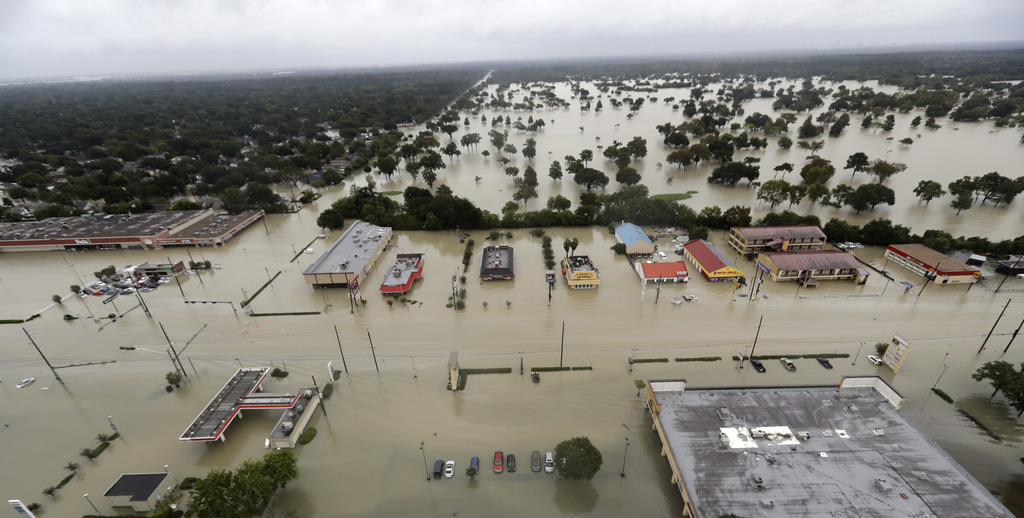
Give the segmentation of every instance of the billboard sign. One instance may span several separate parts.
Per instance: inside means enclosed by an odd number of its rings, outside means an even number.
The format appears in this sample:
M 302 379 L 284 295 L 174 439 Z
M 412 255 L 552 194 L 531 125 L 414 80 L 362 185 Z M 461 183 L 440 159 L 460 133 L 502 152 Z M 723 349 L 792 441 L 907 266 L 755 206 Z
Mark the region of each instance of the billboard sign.
M 902 364 L 911 345 L 905 338 L 898 334 L 894 334 L 894 336 L 890 342 L 882 358 L 884 364 L 893 370 L 893 372 L 898 372 Z

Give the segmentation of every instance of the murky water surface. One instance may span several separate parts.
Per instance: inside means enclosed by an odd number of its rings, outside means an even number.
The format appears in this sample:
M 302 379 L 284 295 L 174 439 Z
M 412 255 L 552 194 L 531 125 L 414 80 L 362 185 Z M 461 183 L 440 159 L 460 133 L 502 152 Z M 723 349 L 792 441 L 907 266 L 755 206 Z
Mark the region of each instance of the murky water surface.
M 328 360 L 343 370 L 335 325 L 348 368 L 316 421 L 319 437 L 298 451 L 301 477 L 276 499 L 270 516 L 520 516 L 524 515 L 679 516 L 680 500 L 632 379 L 685 378 L 694 386 L 835 383 L 846 374 L 879 374 L 906 396 L 905 412 L 1014 512 L 1024 513 L 1020 426 L 1000 398 L 989 401 L 990 388 L 968 376 L 986 360 L 1024 361 L 1023 342 L 1000 354 L 1023 316 L 1018 301 L 1012 303 L 982 353 L 976 353 L 1008 299 L 1024 297 L 1024 282 L 1010 278 L 997 294 L 998 277 L 973 287 L 928 285 L 919 295 L 921 279 L 890 265 L 893 275 L 916 285 L 910 292 L 875 273 L 864 287 L 837 281 L 798 291 L 794 284 L 765 282 L 756 300 L 696 276 L 688 284 L 642 289 L 627 261 L 609 250 L 615 239 L 605 228 L 548 228 L 556 244 L 575 236 L 602 272 L 598 290 L 571 292 L 559 281 L 549 303 L 539 240 L 519 230 L 503 242 L 515 246 L 517 280 L 480 284 L 475 277 L 485 233 L 475 232 L 476 248 L 467 281 L 467 309 L 458 312 L 444 307 L 465 246 L 450 232 L 400 232 L 364 286 L 367 304 L 352 311 L 343 290 L 314 290 L 302 283 L 301 272 L 341 234 L 317 241 L 316 214 L 348 190 L 340 187 L 298 214 L 272 216 L 218 249 L 191 249 L 192 255 L 224 266 L 144 295 L 154 318 L 136 308 L 112 324 L 87 318 L 133 307 L 124 296 L 105 306 L 100 297 L 70 298 L 54 308 L 49 299 L 104 266 L 189 259 L 184 249 L 74 253 L 13 253 L 0 255 L 0 314 L 4 318 L 42 317 L 22 325 L 0 325 L 0 429 L 3 497 L 42 502 L 49 516 L 73 516 L 92 512 L 84 493 L 105 513 L 111 509 L 102 495 L 119 473 L 169 470 L 179 479 L 260 455 L 277 413 L 251 411 L 229 428 L 226 443 L 182 444 L 177 438 L 237 366 L 286 365 L 292 376 L 264 383 L 274 393 L 325 381 Z M 918 207 L 910 190 L 924 177 L 942 181 L 997 170 L 1012 177 L 1021 152 L 1016 131 L 947 123 L 939 130 L 908 130 L 910 115 L 897 115 L 896 140 L 911 135 L 916 144 L 906 149 L 854 124 L 841 139 L 829 139 L 823 155 L 841 166 L 855 150 L 908 163 L 910 169 L 889 181 L 901 203 L 853 219 L 859 223 L 881 215 L 915 229 L 944 228 L 952 233 L 1006 238 L 1021 234 L 1020 203 L 996 209 L 977 207 L 955 218 L 945 199 Z M 709 167 L 679 171 L 667 165 L 653 125 L 681 118 L 662 103 L 651 102 L 629 121 L 624 110 L 579 114 L 578 110 L 533 113 L 554 121 L 537 136 L 541 201 L 556 193 L 576 200 L 576 185 L 547 181 L 549 160 L 638 135 L 647 137 L 651 154 L 638 167 L 652 193 L 697 190 L 692 206 L 756 204 L 755 191 L 708 186 Z M 571 482 L 527 469 L 531 450 L 549 451 L 563 438 L 588 435 L 604 455 L 604 467 L 591 482 Z M 494 161 L 469 152 L 439 175 L 457 192 L 496 212 L 511 197 L 512 187 Z M 726 358 L 751 345 L 761 316 L 765 318 L 757 343 L 757 354 L 861 353 L 825 371 L 812 360 L 798 360 L 796 373 L 770 363 L 766 375 L 738 368 Z M 415 303 L 387 305 L 376 289 L 386 268 L 400 252 L 425 252 L 427 272 L 408 296 Z M 875 342 L 887 340 L 898 332 L 914 344 L 902 370 L 897 375 L 866 362 Z M 472 375 L 464 393 L 445 390 L 448 352 L 458 350 L 462 367 L 512 367 L 512 374 Z M 239 302 L 279 270 L 284 273 L 252 303 L 257 312 L 315 311 L 319 315 L 252 317 L 225 304 L 184 304 L 183 299 Z M 183 389 L 166 394 L 162 376 L 171 369 L 161 322 L 189 368 Z M 929 391 L 940 375 L 939 386 L 1006 440 L 996 443 Z M 95 461 L 86 462 L 76 454 L 109 428 L 108 415 L 124 436 Z M 55 366 L 114 359 L 116 363 L 60 369 L 65 385 L 55 382 L 21 328 L 25 328 Z M 520 359 L 525 366 L 591 366 L 594 370 L 543 374 L 539 385 L 519 373 Z M 495 475 L 488 470 L 494 449 L 518 455 L 520 472 Z M 454 458 L 456 479 L 425 482 L 425 463 Z M 802 162 L 804 151 L 778 151 L 773 144 L 761 160 L 764 172 L 783 161 Z M 81 462 L 82 472 L 52 499 L 39 492 L 63 479 L 68 461 Z M 473 482 L 462 474 L 471 456 L 481 457 L 482 473 Z M 863 248 L 856 255 L 882 268 L 882 249 Z M 626 369 L 629 355 L 671 359 Z M 674 357 L 721 356 L 715 363 L 676 363 Z M 407 175 L 379 184 L 381 189 L 401 189 L 410 183 Z M 768 112 L 769 102 L 754 100 L 745 110 Z M 700 301 L 674 305 L 670 299 L 685 293 Z M 30 375 L 38 381 L 18 391 L 13 384 Z M 823 220 L 847 210 L 817 209 Z M 659 92 L 658 97 L 686 97 L 687 92 Z M 738 258 L 738 267 L 751 272 L 753 263 Z M 527 135 L 511 134 L 520 150 Z M 314 252 L 291 257 L 310 243 Z M 84 317 L 65 323 L 65 312 Z M 712 237 L 725 251 L 724 234 Z M 471 131 L 488 131 L 476 119 Z M 184 352 L 180 349 L 207 323 Z

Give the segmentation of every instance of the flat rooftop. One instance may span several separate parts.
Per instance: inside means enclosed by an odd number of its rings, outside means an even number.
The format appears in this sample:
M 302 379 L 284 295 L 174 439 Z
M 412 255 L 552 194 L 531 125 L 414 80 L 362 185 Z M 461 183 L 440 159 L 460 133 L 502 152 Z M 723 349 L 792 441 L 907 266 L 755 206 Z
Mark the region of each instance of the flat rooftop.
M 572 271 L 592 271 L 596 270 L 588 255 L 575 255 L 568 258 L 568 265 Z
M 1011 517 L 1011 513 L 897 408 L 903 399 L 879 377 L 845 378 L 841 386 L 690 388 L 681 380 L 649 380 L 650 390 L 660 409 L 656 418 L 680 471 L 680 488 L 689 498 L 696 517 L 716 517 L 729 513 L 749 517 L 815 517 L 832 516 L 913 517 L 966 516 Z
M 128 237 L 155 238 L 162 235 L 172 238 L 201 239 L 219 237 L 237 230 L 238 225 L 261 211 L 246 211 L 237 215 L 220 214 L 207 210 L 190 210 L 133 214 L 108 215 L 104 214 L 87 214 L 82 216 L 49 218 L 39 221 L 15 222 L 0 223 L 0 241 L 8 240 L 15 241 L 54 239 L 96 239 Z
M 292 408 L 298 399 L 299 394 L 275 394 L 257 393 L 262 382 L 271 370 L 265 367 L 239 369 L 227 382 L 181 436 L 180 441 L 210 441 L 221 439 L 224 432 L 242 409 Z
M 118 479 L 103 495 L 107 497 L 120 496 L 128 496 L 130 501 L 147 501 L 161 486 L 163 481 L 170 475 L 166 472 L 152 473 L 122 474 Z
M 382 283 L 382 286 L 394 287 L 403 286 L 409 283 L 413 275 L 420 271 L 422 262 L 423 254 L 398 254 L 396 261 L 388 270 Z
M 503 276 L 508 275 L 514 275 L 513 257 L 513 247 L 506 245 L 488 246 L 483 249 L 482 260 L 480 275 L 484 276 L 499 275 Z
M 304 271 L 303 275 L 315 274 L 348 273 L 356 274 L 361 271 L 372 257 L 377 248 L 386 244 L 386 239 L 392 228 L 377 226 L 364 221 L 356 221 L 349 227 L 335 243 Z

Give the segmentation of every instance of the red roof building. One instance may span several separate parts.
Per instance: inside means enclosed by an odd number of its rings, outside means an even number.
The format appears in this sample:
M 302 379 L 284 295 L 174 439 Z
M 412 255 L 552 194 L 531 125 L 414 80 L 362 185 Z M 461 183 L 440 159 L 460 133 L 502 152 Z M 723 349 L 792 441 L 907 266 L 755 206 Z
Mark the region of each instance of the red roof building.
M 675 262 L 638 262 L 633 265 L 635 269 L 644 284 L 658 282 L 688 282 L 688 272 L 685 262 L 681 261 Z
M 743 272 L 739 270 L 712 244 L 701 239 L 694 239 L 684 244 L 684 255 L 700 272 L 707 280 L 713 282 L 735 280 L 742 276 Z

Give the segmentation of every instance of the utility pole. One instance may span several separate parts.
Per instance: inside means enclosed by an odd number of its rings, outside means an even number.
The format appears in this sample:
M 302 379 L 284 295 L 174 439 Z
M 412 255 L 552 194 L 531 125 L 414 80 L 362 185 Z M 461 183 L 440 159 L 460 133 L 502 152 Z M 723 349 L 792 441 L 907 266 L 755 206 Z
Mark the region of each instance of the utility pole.
M 760 318 L 759 323 L 750 353 L 749 358 L 753 356 L 759 334 L 763 320 L 763 314 Z
M 1011 272 L 1016 270 L 1018 264 L 1024 256 L 1024 254 L 1018 256 L 1014 263 L 1012 268 L 1007 269 L 1003 279 L 994 291 L 998 293 L 1002 286 L 1005 281 L 1008 277 Z
M 175 280 L 183 298 L 183 299 L 187 300 L 180 283 L 180 281 L 178 278 L 178 274 L 175 274 L 174 277 Z M 173 266 L 175 263 L 171 260 L 169 256 L 167 258 L 169 264 L 171 264 L 172 272 L 173 274 Z
M 317 384 L 315 380 L 315 376 L 311 376 L 319 403 L 324 416 L 327 415 L 325 407 L 320 391 Z
M 138 299 L 140 304 L 144 311 L 147 317 L 152 318 L 152 316 L 149 310 L 147 305 L 142 297 L 138 287 L 135 288 L 135 293 Z
M 32 338 L 28 331 L 23 326 L 23 330 L 28 337 L 33 346 L 34 346 L 50 369 L 57 380 L 59 382 L 63 385 L 65 383 L 62 379 L 57 373 L 55 369 L 42 352 Z
M 1016 328 L 1012 334 L 1011 338 L 1003 352 L 1003 354 L 1005 354 L 1014 340 L 1017 336 L 1021 329 L 1024 324 L 1024 320 L 1022 320 L 1021 324 Z
M 928 283 L 929 279 L 930 280 L 934 281 L 938 274 L 939 266 L 942 264 L 939 261 L 932 270 L 932 276 L 929 278 L 926 271 L 925 280 L 922 287 L 917 296 L 920 297 Z
M 341 342 L 339 333 L 336 324 L 334 327 L 335 330 L 340 352 L 346 374 L 348 374 L 347 365 L 344 355 Z
M 564 347 L 565 324 L 563 320 L 561 337 L 560 360 L 559 367 L 563 367 Z
M 995 328 L 1005 312 L 1008 306 L 1012 299 L 1009 299 L 987 335 L 981 346 L 976 354 L 980 354 L 984 349 Z
M 174 354 L 174 357 L 172 363 L 174 363 L 176 371 L 185 375 L 185 377 L 189 377 L 183 368 L 180 361 L 180 357 L 178 357 L 178 354 L 174 347 L 173 342 L 169 338 L 162 324 L 163 323 L 159 323 L 161 329 L 166 339 L 171 350 Z
M 376 357 L 371 335 L 369 330 L 367 330 L 367 333 L 370 346 L 372 355 L 374 360 L 376 370 L 379 374 L 379 368 Z

